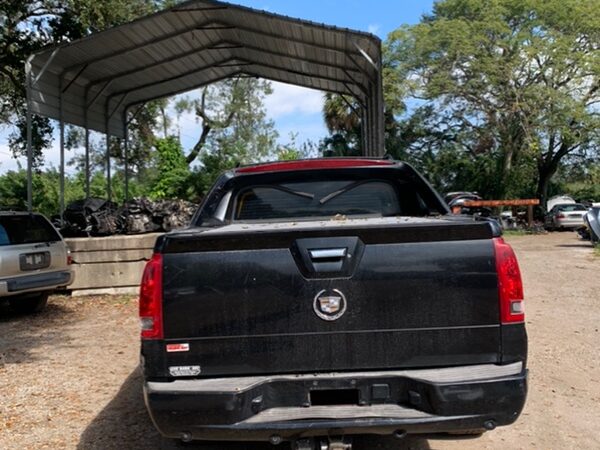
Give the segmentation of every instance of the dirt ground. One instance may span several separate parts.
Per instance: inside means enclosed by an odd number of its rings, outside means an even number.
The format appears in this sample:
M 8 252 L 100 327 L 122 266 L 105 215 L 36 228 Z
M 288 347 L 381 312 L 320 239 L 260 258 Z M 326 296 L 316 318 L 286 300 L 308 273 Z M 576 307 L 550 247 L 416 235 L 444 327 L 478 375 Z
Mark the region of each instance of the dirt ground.
M 0 449 L 142 449 L 165 448 L 171 445 L 160 438 L 148 418 L 141 395 L 141 379 L 138 370 L 138 327 L 136 299 L 103 297 L 85 298 L 53 297 L 43 314 L 30 317 L 14 315 L 6 306 L 0 306 Z M 497 449 L 538 448 L 545 449 L 600 448 L 600 291 L 599 287 L 600 257 L 594 257 L 589 244 L 579 242 L 574 233 L 554 233 L 549 235 L 509 237 L 519 256 L 525 282 L 529 343 L 530 392 L 525 410 L 515 425 L 498 429 L 479 438 L 461 441 L 413 438 L 403 441 L 372 437 L 360 438 L 355 445 L 355 449 Z M 266 450 L 273 447 L 262 445 L 234 447 Z M 216 443 L 214 449 L 231 448 Z

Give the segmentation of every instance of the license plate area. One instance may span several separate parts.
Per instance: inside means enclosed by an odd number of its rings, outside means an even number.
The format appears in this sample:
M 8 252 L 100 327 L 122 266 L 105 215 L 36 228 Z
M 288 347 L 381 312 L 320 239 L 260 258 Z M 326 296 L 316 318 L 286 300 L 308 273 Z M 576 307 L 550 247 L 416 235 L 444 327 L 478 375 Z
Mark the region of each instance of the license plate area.
M 29 271 L 43 269 L 49 267 L 51 263 L 51 257 L 50 252 L 38 252 L 34 253 L 22 254 L 19 256 L 20 262 L 20 271 Z
M 326 389 L 324 390 L 312 390 L 310 393 L 310 402 L 312 406 L 341 405 L 359 405 L 360 390 L 356 389 Z

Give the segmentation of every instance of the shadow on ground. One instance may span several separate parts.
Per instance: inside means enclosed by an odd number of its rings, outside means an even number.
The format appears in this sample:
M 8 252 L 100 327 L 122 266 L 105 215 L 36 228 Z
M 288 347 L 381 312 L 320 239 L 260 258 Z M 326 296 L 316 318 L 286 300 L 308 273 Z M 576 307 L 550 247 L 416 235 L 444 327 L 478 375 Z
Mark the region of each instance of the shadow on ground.
M 588 243 L 568 244 L 562 244 L 556 245 L 556 247 L 561 248 L 580 248 L 593 249 L 593 247 L 590 242 L 586 242 Z
M 72 310 L 60 304 L 53 302 L 51 297 L 45 309 L 35 314 L 20 314 L 13 311 L 5 301 L 0 303 L 0 364 L 18 363 L 34 361 L 41 357 L 39 351 L 36 355 L 35 350 L 41 346 L 48 345 L 55 347 L 63 345 L 72 345 L 66 338 L 66 328 L 77 321 L 77 314 Z
M 117 449 L 146 450 L 157 449 L 164 450 L 168 449 L 209 450 L 289 450 L 290 446 L 286 444 L 276 446 L 260 443 L 229 444 L 221 443 L 210 443 L 178 445 L 176 442 L 162 438 L 155 429 L 147 413 L 142 396 L 142 379 L 139 369 L 135 369 L 128 377 L 117 394 L 93 420 L 82 433 L 77 450 L 110 450 Z M 402 441 L 389 437 L 367 436 L 359 436 L 354 439 L 354 450 L 423 450 L 430 449 L 429 443 L 424 439 L 410 437 Z

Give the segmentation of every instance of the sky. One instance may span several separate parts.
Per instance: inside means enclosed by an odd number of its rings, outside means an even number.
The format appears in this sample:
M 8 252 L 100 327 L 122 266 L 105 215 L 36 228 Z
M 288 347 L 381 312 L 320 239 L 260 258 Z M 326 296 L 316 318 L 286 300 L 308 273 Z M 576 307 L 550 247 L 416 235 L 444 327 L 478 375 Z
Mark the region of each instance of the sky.
M 304 0 L 300 1 L 280 0 L 230 0 L 230 2 L 270 12 L 337 26 L 370 32 L 385 40 L 387 34 L 404 24 L 416 24 L 422 15 L 431 11 L 434 0 Z M 297 143 L 309 141 L 317 142 L 328 134 L 322 118 L 323 93 L 319 91 L 273 82 L 274 91 L 265 101 L 269 119 L 273 120 L 282 144 L 288 143 L 291 133 L 297 133 Z M 0 173 L 26 166 L 25 158 L 13 159 L 8 148 L 8 138 L 10 127 L 0 128 Z M 200 133 L 200 127 L 192 115 L 182 116 L 180 123 L 183 147 L 187 150 L 192 147 Z M 45 153 L 46 166 L 58 166 L 59 156 L 57 135 L 51 146 Z M 67 160 L 71 159 L 78 151 L 66 153 Z M 72 170 L 67 167 L 67 173 Z

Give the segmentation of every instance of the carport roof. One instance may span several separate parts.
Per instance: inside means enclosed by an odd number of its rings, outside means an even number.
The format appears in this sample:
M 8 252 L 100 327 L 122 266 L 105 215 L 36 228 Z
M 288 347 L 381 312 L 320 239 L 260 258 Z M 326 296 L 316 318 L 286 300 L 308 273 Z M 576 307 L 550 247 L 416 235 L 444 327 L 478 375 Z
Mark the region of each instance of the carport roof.
M 32 55 L 28 61 L 30 102 L 32 111 L 48 117 L 120 137 L 125 135 L 126 111 L 148 101 L 181 93 L 239 74 L 243 74 L 351 96 L 378 117 L 381 113 L 372 109 L 384 107 L 377 104 L 381 90 L 381 40 L 371 34 L 318 24 L 212 0 L 191 0 L 160 12 L 60 46 L 45 49 Z

